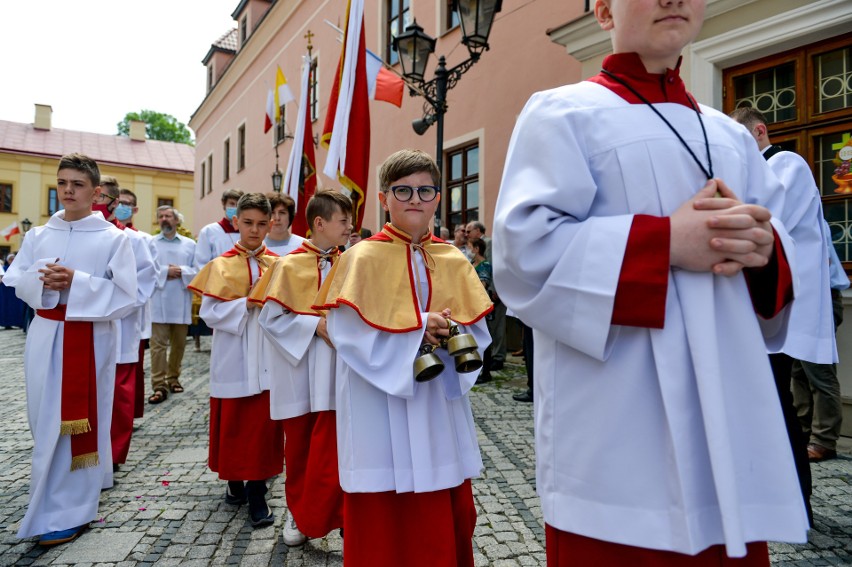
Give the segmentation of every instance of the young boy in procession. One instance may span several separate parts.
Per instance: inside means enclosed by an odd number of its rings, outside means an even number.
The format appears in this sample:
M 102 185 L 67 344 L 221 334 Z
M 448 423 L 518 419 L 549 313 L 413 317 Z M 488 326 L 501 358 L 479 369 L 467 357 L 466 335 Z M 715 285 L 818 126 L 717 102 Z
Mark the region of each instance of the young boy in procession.
M 159 270 L 156 260 L 152 255 L 149 241 L 142 233 L 128 228 L 117 218 L 116 213 L 120 205 L 120 190 L 116 177 L 102 175 L 100 200 L 95 203 L 92 209 L 101 212 L 106 220 L 125 232 L 133 249 L 137 274 L 137 308 L 122 318 L 119 324 L 119 348 L 116 368 L 111 429 L 113 472 L 117 471 L 120 465 L 125 463 L 128 455 L 133 429 L 133 421 L 136 413 L 137 387 L 137 369 L 144 362 L 140 355 L 140 346 L 144 322 L 144 310 L 156 287 Z M 104 488 L 109 488 L 113 485 L 111 473 L 105 480 Z
M 430 230 L 440 198 L 440 175 L 432 158 L 420 150 L 402 150 L 390 156 L 381 167 L 379 201 L 392 220 L 377 234 L 342 254 L 325 280 L 312 308 L 327 312 L 327 333 L 336 350 L 336 396 L 339 473 L 344 496 L 344 554 L 347 566 L 473 566 L 472 539 L 476 515 L 469 478 L 479 475 L 482 465 L 468 395 L 478 372 L 458 373 L 446 349 L 435 350 L 446 368 L 430 382 L 415 382 L 413 365 L 424 343 L 435 345 L 448 336 L 450 319 L 477 341 L 479 356 L 490 341 L 484 318 L 493 307 L 471 264 L 454 246 L 433 237 Z
M 604 60 L 602 73 L 586 81 L 535 94 L 519 117 L 508 152 L 496 213 L 494 239 L 495 283 L 506 304 L 535 331 L 536 364 L 535 399 L 537 483 L 546 525 L 548 565 L 769 566 L 766 540 L 806 542 L 808 522 L 766 352 L 784 338 L 785 306 L 791 298 L 792 242 L 774 216 L 784 208 L 784 189 L 768 168 L 747 131 L 722 114 L 693 101 L 678 73 L 681 50 L 698 35 L 703 19 L 705 0 L 597 0 L 594 12 L 602 28 L 611 32 L 614 53 Z
M 348 197 L 336 191 L 319 191 L 307 203 L 306 212 L 312 238 L 302 242 L 299 248 L 278 260 L 257 285 L 248 300 L 263 303 L 259 322 L 267 337 L 270 346 L 264 348 L 265 368 L 269 372 L 271 417 L 282 420 L 286 439 L 284 450 L 287 475 L 285 489 L 289 511 L 282 533 L 284 543 L 291 546 L 303 544 L 307 537 L 321 538 L 334 529 L 343 527 L 343 497 L 338 476 L 335 404 L 334 351 L 326 330 L 326 319 L 311 307 L 323 280 L 339 256 L 338 246 L 346 244 L 351 229 L 352 203 Z
M 299 247 L 304 239 L 300 236 L 291 233 L 291 229 L 296 212 L 295 207 L 295 202 L 292 198 L 285 194 L 274 192 L 267 194 L 272 210 L 270 229 L 265 241 L 267 248 L 278 255 L 283 256 Z
M 224 214 L 223 218 L 218 221 L 204 226 L 199 233 L 196 248 L 195 264 L 200 269 L 211 260 L 232 249 L 239 239 L 239 233 L 233 220 L 236 214 L 239 199 L 243 196 L 243 191 L 236 189 L 230 189 L 223 192 L 221 199 Z
M 39 536 L 41 545 L 54 545 L 74 540 L 97 515 L 100 491 L 112 472 L 110 433 L 117 350 L 118 320 L 135 308 L 137 299 L 137 280 L 132 247 L 126 235 L 92 211 L 94 202 L 100 201 L 100 173 L 96 162 L 82 154 L 69 154 L 60 159 L 57 176 L 57 192 L 64 209 L 54 214 L 46 224 L 29 231 L 15 260 L 3 279 L 5 284 L 16 289 L 16 295 L 37 311 L 28 331 L 24 359 L 29 424 L 34 440 L 29 506 L 17 532 L 20 538 Z
M 284 437 L 281 422 L 270 419 L 269 386 L 265 382 L 260 363 L 262 339 L 258 318 L 260 310 L 256 304 L 246 301 L 252 288 L 278 256 L 268 252 L 263 242 L 268 231 L 271 211 L 267 198 L 258 192 L 242 195 L 237 204 L 234 222 L 240 236 L 233 249 L 212 260 L 200 270 L 188 287 L 203 298 L 199 315 L 213 330 L 210 366 L 210 430 L 209 467 L 228 483 L 225 500 L 230 504 L 240 505 L 248 501 L 250 518 L 254 528 L 272 524 L 275 517 L 265 502 L 266 480 L 283 472 Z

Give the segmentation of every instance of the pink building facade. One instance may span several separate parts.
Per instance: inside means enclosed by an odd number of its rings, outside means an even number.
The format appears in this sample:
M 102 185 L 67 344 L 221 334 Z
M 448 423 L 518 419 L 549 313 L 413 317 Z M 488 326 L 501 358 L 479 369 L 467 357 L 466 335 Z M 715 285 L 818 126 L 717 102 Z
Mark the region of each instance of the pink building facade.
M 277 145 L 280 170 L 285 170 L 293 140 L 275 141 L 293 133 L 299 110 L 295 101 L 285 105 L 283 124 L 263 134 L 267 90 L 275 84 L 276 65 L 281 67 L 296 98 L 301 88 L 300 58 L 306 54 L 309 31 L 317 85 L 313 127 L 314 135 L 321 135 L 332 84 L 341 50 L 341 34 L 333 28 L 345 27 L 347 0 L 300 1 L 294 0 L 242 0 L 233 13 L 237 28 L 221 37 L 209 50 L 203 64 L 208 65 L 208 94 L 188 124 L 196 132 L 195 221 L 193 231 L 222 217 L 220 195 L 228 188 L 267 192 L 272 190 L 271 174 L 275 171 Z M 478 219 L 490 227 L 510 136 L 518 113 L 533 92 L 577 81 L 580 77 L 580 64 L 546 34 L 549 28 L 582 15 L 584 3 L 544 0 L 529 3 L 506 0 L 495 19 L 489 40 L 490 48 L 448 94 L 448 110 L 444 120 L 444 188 L 442 212 L 445 227 Z M 392 32 L 400 32 L 415 19 L 425 32 L 437 38 L 437 46 L 427 68 L 426 79 L 431 79 L 439 56 L 445 54 L 449 68 L 468 58 L 467 50 L 461 43 L 461 28 L 452 21 L 451 0 L 365 0 L 365 28 L 367 48 L 392 64 L 397 58 L 388 46 Z M 436 154 L 436 130 L 434 126 L 418 137 L 410 124 L 423 116 L 424 98 L 405 93 L 401 109 L 385 102 L 371 101 L 371 176 L 368 189 L 364 226 L 376 231 L 384 221 L 376 196 L 378 165 L 398 148 L 417 148 Z M 337 181 L 321 173 L 327 155 L 322 146 L 316 150 L 319 187 L 339 188 Z

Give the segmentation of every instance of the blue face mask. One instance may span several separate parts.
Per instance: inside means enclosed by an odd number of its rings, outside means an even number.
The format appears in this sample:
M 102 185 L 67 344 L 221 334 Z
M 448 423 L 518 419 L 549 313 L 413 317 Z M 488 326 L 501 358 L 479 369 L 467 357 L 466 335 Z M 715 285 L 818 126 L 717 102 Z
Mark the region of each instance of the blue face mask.
M 133 207 L 125 204 L 119 204 L 114 211 L 115 216 L 119 221 L 124 221 L 132 217 L 133 213 Z
M 227 207 L 225 210 L 225 216 L 228 220 L 232 220 L 235 215 L 236 215 L 237 209 L 236 207 Z

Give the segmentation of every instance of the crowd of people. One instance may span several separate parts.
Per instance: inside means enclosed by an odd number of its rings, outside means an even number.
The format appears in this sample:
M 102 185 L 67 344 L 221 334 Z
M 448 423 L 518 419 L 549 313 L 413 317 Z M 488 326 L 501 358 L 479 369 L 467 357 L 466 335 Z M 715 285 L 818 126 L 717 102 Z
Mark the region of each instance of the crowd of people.
M 29 504 L 17 535 L 50 546 L 74 540 L 97 515 L 98 496 L 128 455 L 134 420 L 144 409 L 143 351 L 150 342 L 152 405 L 182 392 L 181 363 L 197 297 L 197 316 L 211 330 L 209 467 L 223 480 L 222 497 L 228 505 L 246 506 L 253 527 L 272 525 L 276 513 L 266 500 L 268 479 L 287 471 L 282 541 L 293 546 L 340 529 L 346 566 L 472 566 L 476 510 L 470 481 L 484 470 L 468 393 L 506 364 L 506 317 L 516 316 L 522 323 L 528 389 L 514 399 L 534 403 L 537 482 L 546 529 L 547 561 L 553 567 L 600 565 L 683 566 L 769 566 L 767 541 L 805 542 L 811 522 L 809 462 L 835 457 L 839 425 L 835 330 L 842 316 L 839 292 L 850 284 L 832 248 L 814 180 L 802 158 L 769 144 L 766 119 L 755 111 L 737 111 L 732 118 L 696 103 L 679 76 L 681 50 L 698 35 L 703 20 L 704 0 L 596 0 L 595 15 L 614 43 L 600 73 L 584 82 L 534 94 L 520 115 L 508 151 L 491 237 L 478 219 L 434 237 L 431 226 L 441 199 L 441 177 L 433 158 L 418 149 L 395 152 L 380 166 L 378 201 L 391 220 L 376 233 L 352 230 L 353 203 L 339 191 L 319 190 L 306 205 L 307 237 L 291 234 L 296 205 L 288 196 L 229 190 L 222 195 L 223 218 L 202 228 L 197 241 L 180 234 L 181 213 L 169 205 L 156 210 L 160 233 L 149 236 L 133 227 L 137 197 L 81 153 L 60 159 L 56 188 L 64 209 L 27 234 L 3 281 L 36 312 L 25 350 L 28 414 L 34 442 Z

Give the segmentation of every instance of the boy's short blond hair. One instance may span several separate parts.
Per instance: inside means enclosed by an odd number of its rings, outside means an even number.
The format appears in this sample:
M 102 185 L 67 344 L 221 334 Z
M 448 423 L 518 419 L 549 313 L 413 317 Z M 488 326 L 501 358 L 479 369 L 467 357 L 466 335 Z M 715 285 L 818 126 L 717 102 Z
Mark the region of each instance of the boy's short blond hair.
M 222 193 L 221 201 L 224 206 L 229 199 L 240 200 L 244 193 L 241 189 L 229 189 Z
M 265 195 L 261 193 L 246 193 L 241 196 L 237 204 L 237 216 L 239 216 L 241 212 L 251 209 L 256 209 L 271 217 L 271 207 L 269 201 Z
M 306 219 L 312 231 L 314 227 L 314 220 L 319 217 L 326 221 L 330 220 L 335 213 L 339 211 L 351 217 L 353 213 L 353 208 L 351 199 L 345 195 L 337 191 L 331 190 L 322 190 L 316 192 L 312 198 L 308 201 L 306 208 Z
M 433 184 L 440 187 L 441 176 L 436 163 L 430 155 L 422 150 L 410 149 L 404 149 L 391 154 L 380 167 L 380 190 L 386 193 L 390 190 L 391 184 L 400 179 L 419 172 L 425 172 L 430 174 Z

